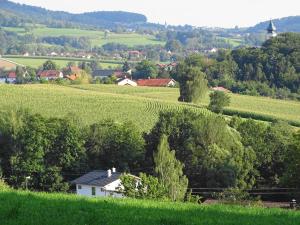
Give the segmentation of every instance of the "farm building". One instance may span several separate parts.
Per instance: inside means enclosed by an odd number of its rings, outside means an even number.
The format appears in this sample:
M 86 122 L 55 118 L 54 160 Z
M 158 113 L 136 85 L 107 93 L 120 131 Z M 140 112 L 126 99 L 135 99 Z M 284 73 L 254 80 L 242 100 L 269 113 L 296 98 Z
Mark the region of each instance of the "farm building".
M 15 83 L 16 81 L 17 75 L 16 77 L 16 72 L 9 72 L 7 76 L 6 82 L 9 83 Z
M 113 168 L 106 171 L 100 170 L 96 170 L 88 173 L 72 181 L 72 183 L 76 185 L 76 191 L 77 195 L 81 195 L 91 197 L 102 197 L 109 196 L 121 198 L 123 197 L 123 195 L 120 190 L 122 190 L 121 180 L 120 179 L 121 173 L 117 172 L 115 168 Z M 139 178 L 137 177 L 136 177 L 138 182 Z
M 63 73 L 59 71 L 55 70 L 43 70 L 45 71 L 40 71 L 38 72 L 38 76 L 40 79 L 53 80 L 60 78 L 63 78 Z
M 137 80 L 138 87 L 139 86 L 143 86 L 154 87 L 174 87 L 176 85 L 176 81 L 173 79 L 141 79 Z
M 127 78 L 122 78 L 124 79 L 119 79 L 117 82 L 118 85 L 121 86 L 137 86 L 137 83 L 133 81 L 132 80 Z
M 108 69 L 104 70 L 101 69 L 93 71 L 92 75 L 94 79 L 95 78 L 100 78 L 100 79 L 112 76 L 117 71 L 115 70 L 110 70 Z

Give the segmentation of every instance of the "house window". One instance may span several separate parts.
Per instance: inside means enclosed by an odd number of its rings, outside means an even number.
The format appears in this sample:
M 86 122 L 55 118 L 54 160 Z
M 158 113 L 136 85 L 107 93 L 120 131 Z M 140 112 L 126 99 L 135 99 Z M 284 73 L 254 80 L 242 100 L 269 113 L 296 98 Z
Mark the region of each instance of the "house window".
M 82 189 L 82 186 L 80 185 L 78 185 L 78 189 Z
M 102 191 L 100 192 L 105 192 L 105 189 L 103 188 L 99 189 Z
M 96 194 L 96 188 L 94 187 L 91 188 L 92 194 L 92 196 L 95 196 Z

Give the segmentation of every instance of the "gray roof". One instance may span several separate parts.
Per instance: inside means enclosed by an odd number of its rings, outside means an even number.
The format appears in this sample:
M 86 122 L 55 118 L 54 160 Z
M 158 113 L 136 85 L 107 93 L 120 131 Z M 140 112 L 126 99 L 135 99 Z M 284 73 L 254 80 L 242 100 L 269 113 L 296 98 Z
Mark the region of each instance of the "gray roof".
M 270 21 L 269 25 L 267 29 L 268 32 L 272 32 L 276 31 L 276 28 L 273 22 L 274 21 Z
M 91 185 L 96 186 L 103 187 L 119 179 L 121 175 L 121 173 L 115 172 L 117 173 L 112 173 L 112 175 L 111 177 L 107 177 L 107 171 L 100 170 L 96 170 L 91 172 L 90 172 L 78 178 L 71 182 L 71 183 L 76 184 L 87 185 Z
M 102 70 L 101 69 L 93 71 L 92 76 L 95 77 L 107 77 L 112 76 L 115 72 L 115 70 Z

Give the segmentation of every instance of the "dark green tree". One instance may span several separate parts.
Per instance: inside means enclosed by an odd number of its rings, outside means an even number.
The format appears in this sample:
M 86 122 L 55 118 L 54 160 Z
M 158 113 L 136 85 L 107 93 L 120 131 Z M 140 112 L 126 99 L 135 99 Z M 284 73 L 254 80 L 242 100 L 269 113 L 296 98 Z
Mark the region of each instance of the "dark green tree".
M 225 107 L 229 106 L 230 102 L 230 96 L 225 93 L 221 91 L 215 91 L 210 94 L 210 103 L 208 107 L 210 110 L 216 113 L 222 113 L 224 108 Z
M 42 65 L 43 70 L 57 70 L 58 68 L 57 64 L 53 61 L 49 60 L 47 60 L 43 65 L 43 67 Z
M 175 155 L 175 151 L 170 151 L 167 136 L 163 135 L 160 140 L 157 151 L 154 155 L 155 171 L 160 181 L 167 191 L 169 198 L 173 201 L 182 201 L 187 191 L 188 183 L 188 179 L 184 176 L 183 171 L 183 164 L 177 160 Z
M 134 78 L 137 79 L 143 79 L 152 78 L 156 78 L 158 74 L 158 69 L 154 63 L 147 60 L 143 60 L 136 66 L 135 71 L 133 75 Z

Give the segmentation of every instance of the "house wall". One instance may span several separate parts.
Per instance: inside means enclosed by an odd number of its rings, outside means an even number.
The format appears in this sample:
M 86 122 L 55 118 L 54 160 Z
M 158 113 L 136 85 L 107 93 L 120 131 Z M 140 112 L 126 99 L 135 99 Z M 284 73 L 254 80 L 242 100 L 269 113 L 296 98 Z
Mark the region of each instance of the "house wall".
M 120 180 L 117 180 L 117 181 L 110 184 L 105 187 L 105 190 L 102 188 L 98 186 L 84 185 L 76 185 L 76 191 L 77 195 L 85 196 L 90 197 L 109 197 L 109 196 L 113 197 L 122 198 L 123 196 L 122 194 L 114 192 L 119 185 L 120 184 Z M 96 192 L 94 196 L 92 194 L 92 187 L 95 187 Z M 81 186 L 81 189 L 79 189 L 79 186 Z

